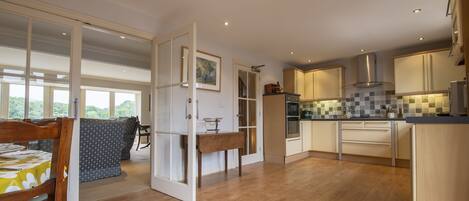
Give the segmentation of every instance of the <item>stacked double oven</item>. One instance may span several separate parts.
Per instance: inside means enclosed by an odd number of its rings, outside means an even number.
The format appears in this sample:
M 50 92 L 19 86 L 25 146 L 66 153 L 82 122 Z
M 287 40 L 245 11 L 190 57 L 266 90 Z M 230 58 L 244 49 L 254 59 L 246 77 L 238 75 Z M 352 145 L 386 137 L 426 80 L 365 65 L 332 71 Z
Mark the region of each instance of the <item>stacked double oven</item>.
M 285 97 L 285 109 L 286 119 L 285 117 L 286 125 L 286 136 L 285 136 L 287 139 L 292 138 L 296 138 L 300 137 L 300 106 L 299 95 L 293 94 L 286 94 Z

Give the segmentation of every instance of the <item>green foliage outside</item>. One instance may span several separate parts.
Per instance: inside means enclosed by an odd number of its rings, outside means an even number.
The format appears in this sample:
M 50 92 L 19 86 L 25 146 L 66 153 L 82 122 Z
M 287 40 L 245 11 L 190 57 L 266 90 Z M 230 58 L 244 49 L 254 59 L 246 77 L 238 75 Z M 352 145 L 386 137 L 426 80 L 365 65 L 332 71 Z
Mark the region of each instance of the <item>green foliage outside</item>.
M 9 97 L 9 111 L 8 118 L 13 119 L 24 119 L 24 98 L 20 97 Z M 136 115 L 136 106 L 135 101 L 130 101 L 128 100 L 115 107 L 115 117 L 127 117 Z M 109 118 L 109 108 L 100 108 L 93 106 L 86 106 L 86 112 L 85 116 L 88 118 L 106 119 Z M 29 118 L 34 119 L 43 118 L 43 101 L 30 101 Z M 52 113 L 54 117 L 59 117 L 68 116 L 68 104 L 60 103 L 54 103 Z

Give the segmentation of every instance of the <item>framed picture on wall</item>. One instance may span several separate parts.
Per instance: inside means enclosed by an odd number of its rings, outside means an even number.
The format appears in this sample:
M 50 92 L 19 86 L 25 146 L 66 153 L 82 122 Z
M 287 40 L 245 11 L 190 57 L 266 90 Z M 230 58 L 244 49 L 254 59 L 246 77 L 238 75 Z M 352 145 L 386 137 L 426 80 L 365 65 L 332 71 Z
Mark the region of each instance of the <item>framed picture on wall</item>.
M 216 91 L 221 91 L 221 57 L 208 53 L 200 51 L 197 51 L 196 58 L 196 81 L 198 89 L 202 89 Z M 181 54 L 182 55 L 181 62 L 181 82 L 187 82 L 188 76 L 188 47 L 182 47 Z M 182 86 L 187 86 L 186 84 Z

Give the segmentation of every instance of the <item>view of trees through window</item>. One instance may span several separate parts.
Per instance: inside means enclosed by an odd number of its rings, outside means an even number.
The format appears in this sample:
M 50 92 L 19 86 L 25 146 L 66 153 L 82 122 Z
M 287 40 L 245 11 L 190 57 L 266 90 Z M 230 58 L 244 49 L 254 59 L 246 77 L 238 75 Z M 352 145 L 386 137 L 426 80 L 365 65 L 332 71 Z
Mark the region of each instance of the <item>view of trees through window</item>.
M 25 86 L 23 85 L 14 84 L 10 84 L 9 90 L 8 111 L 8 118 L 13 119 L 22 119 L 24 118 L 25 100 Z
M 135 93 L 100 91 L 86 90 L 85 95 L 85 117 L 89 118 L 106 119 L 111 118 L 110 103 L 111 93 L 114 93 L 114 112 L 113 117 L 128 117 L 137 115 L 137 97 Z M 25 103 L 25 86 L 20 84 L 9 84 L 8 113 L 8 118 L 13 119 L 24 119 Z M 69 110 L 69 91 L 65 88 L 57 88 L 51 87 L 52 97 L 52 107 L 50 113 L 51 117 L 61 117 L 68 116 Z M 30 86 L 29 99 L 29 118 L 34 119 L 44 118 L 44 105 L 49 103 L 45 103 L 44 96 L 44 87 L 40 86 Z
M 86 100 L 85 117 L 89 118 L 106 119 L 110 117 L 110 93 L 108 92 L 102 91 L 98 91 L 86 90 Z
M 66 90 L 64 90 L 54 89 L 53 94 L 53 107 L 52 116 L 55 117 L 63 117 L 68 116 L 68 114 L 69 108 L 68 110 L 69 104 L 69 92 Z
M 115 116 L 118 117 L 123 117 L 136 116 L 136 95 L 132 93 L 115 93 Z

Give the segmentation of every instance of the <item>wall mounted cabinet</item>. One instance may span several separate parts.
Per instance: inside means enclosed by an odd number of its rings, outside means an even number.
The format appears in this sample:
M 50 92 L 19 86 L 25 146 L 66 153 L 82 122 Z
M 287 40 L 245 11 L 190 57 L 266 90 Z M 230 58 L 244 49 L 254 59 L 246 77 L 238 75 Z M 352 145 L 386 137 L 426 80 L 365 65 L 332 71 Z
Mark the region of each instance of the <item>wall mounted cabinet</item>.
M 295 68 L 290 68 L 292 69 L 285 69 L 283 72 L 283 84 L 284 84 L 283 88 L 284 92 L 299 94 L 300 96 L 300 100 L 304 99 L 305 95 L 304 94 L 305 80 L 304 76 L 305 76 L 303 71 L 299 69 Z
M 435 51 L 421 54 L 406 56 L 395 58 L 394 62 L 395 68 L 394 67 L 395 77 L 395 88 L 396 94 L 402 95 L 446 92 L 448 89 L 450 81 L 457 80 L 463 80 L 465 76 L 465 66 L 456 66 L 454 58 L 449 56 L 449 50 L 444 50 L 442 51 Z
M 342 67 L 337 67 L 335 68 L 330 68 L 308 71 L 304 72 L 296 68 L 284 70 L 284 91 L 286 92 L 300 94 L 300 101 L 326 100 L 338 99 L 342 98 L 343 90 L 342 86 L 343 82 Z
M 448 15 L 451 15 L 452 23 L 452 39 L 451 56 L 453 56 L 457 64 L 461 63 L 464 59 L 464 50 L 463 46 L 464 46 L 463 38 L 462 11 L 462 4 L 461 0 L 450 0 L 449 5 L 448 11 Z

